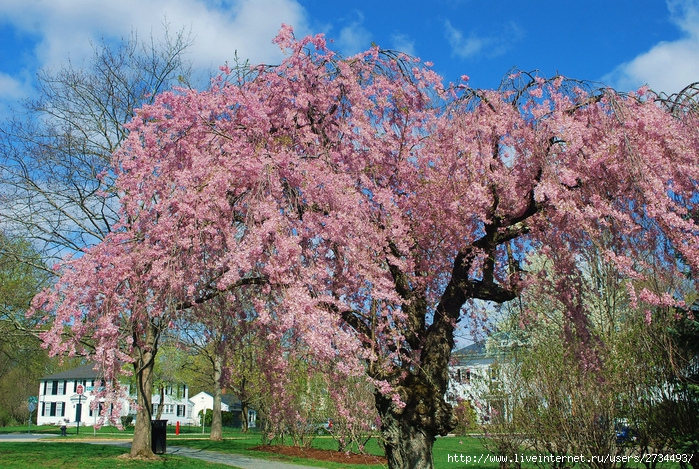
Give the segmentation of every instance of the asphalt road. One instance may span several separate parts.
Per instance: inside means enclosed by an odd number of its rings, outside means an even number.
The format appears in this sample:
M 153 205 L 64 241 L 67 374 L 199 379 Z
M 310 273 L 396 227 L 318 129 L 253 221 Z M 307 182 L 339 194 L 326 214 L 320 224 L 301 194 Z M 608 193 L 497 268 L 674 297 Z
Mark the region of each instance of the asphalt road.
M 57 435 L 47 435 L 24 433 L 18 433 L 14 434 L 0 434 L 0 442 L 6 441 L 9 442 L 30 442 L 37 441 L 44 438 L 55 438 Z

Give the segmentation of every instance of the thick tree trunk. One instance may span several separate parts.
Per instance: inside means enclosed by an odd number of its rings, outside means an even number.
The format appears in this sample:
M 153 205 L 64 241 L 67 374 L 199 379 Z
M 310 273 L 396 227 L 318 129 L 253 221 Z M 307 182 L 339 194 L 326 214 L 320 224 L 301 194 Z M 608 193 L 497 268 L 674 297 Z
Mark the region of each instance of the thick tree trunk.
M 458 252 L 454 260 L 451 276 L 432 316 L 432 323 L 427 325 L 428 309 L 427 294 L 420 282 L 414 283 L 398 266 L 389 264 L 397 292 L 404 301 L 402 308 L 406 316 L 404 336 L 409 349 L 421 352 L 418 365 L 408 358 L 394 374 L 393 389 L 399 396 L 403 406 L 394 404 L 391 395 L 375 394 L 376 408 L 382 420 L 382 429 L 389 469 L 417 468 L 433 469 L 432 448 L 436 435 L 445 435 L 456 427 L 458 421 L 450 404 L 444 400 L 449 380 L 449 361 L 454 345 L 454 332 L 461 315 L 462 308 L 469 300 L 476 299 L 501 303 L 514 299 L 518 295 L 513 287 L 499 284 L 496 274 L 497 248 L 527 232 L 526 220 L 537 213 L 540 208 L 531 190 L 527 207 L 518 214 L 508 217 L 497 215 L 499 199 L 494 198 L 490 215 L 492 222 L 485 225 L 483 235 Z M 367 337 L 373 337 L 373 329 L 358 320 L 350 310 L 342 314 L 347 323 Z M 384 372 L 373 368 L 373 362 L 368 369 L 374 378 L 385 379 Z M 480 278 L 470 278 L 474 262 L 479 262 Z M 390 246 L 397 258 L 401 255 L 395 245 Z M 518 272 L 512 263 L 512 274 Z M 517 262 L 510 256 L 509 262 Z
M 214 390 L 213 403 L 212 420 L 210 438 L 211 440 L 220 441 L 223 439 L 222 434 L 222 412 L 221 405 L 222 395 L 221 380 L 223 368 L 222 359 L 218 354 L 214 359 Z
M 426 326 L 427 308 L 424 291 L 413 291 L 404 275 L 397 268 L 391 267 L 398 293 L 406 300 L 405 309 L 409 330 L 405 333 L 406 341 L 413 350 L 421 349 L 419 366 L 414 366 L 406 359 L 402 377 L 393 382 L 393 391 L 398 393 L 403 406 L 394 403 L 391 395 L 375 394 L 376 408 L 382 420 L 382 430 L 389 469 L 433 469 L 432 448 L 437 435 L 446 435 L 455 428 L 458 422 L 451 405 L 445 401 L 449 378 L 449 361 L 454 345 L 454 330 L 466 300 L 475 298 L 502 303 L 515 297 L 514 292 L 505 289 L 493 281 L 493 264 L 486 260 L 483 269 L 483 280 L 469 279 L 469 271 L 474 257 L 474 248 L 468 248 L 459 253 L 455 259 L 452 277 L 440 299 L 430 325 Z M 486 236 L 477 241 L 479 248 L 491 254 L 498 245 L 495 238 L 498 234 L 497 227 L 486 229 Z
M 149 322 L 143 341 L 144 345 L 140 347 L 135 347 L 134 354 L 135 360 L 133 364 L 137 388 L 137 410 L 136 421 L 130 456 L 134 458 L 156 458 L 152 450 L 152 398 L 155 360 L 159 336 L 159 329 L 153 322 Z
M 451 406 L 443 398 L 444 393 L 414 376 L 408 376 L 397 390 L 406 406 L 402 407 L 396 405 L 391 398 L 377 393 L 375 396 L 376 406 L 382 421 L 382 434 L 385 446 L 385 452 L 389 469 L 430 469 L 434 468 L 432 452 L 433 445 L 437 435 L 445 435 L 456 426 L 457 422 Z
M 388 468 L 417 469 L 430 469 L 434 467 L 432 451 L 435 438 L 421 430 L 405 424 L 405 422 L 396 421 L 388 431 L 394 436 L 392 444 L 387 444 L 385 453 L 388 463 Z
M 135 458 L 154 458 L 155 456 L 152 450 L 152 427 L 151 423 L 152 415 L 152 409 L 151 405 L 153 385 L 153 369 L 154 361 L 151 360 L 141 367 L 137 361 L 134 365 L 137 387 L 137 403 L 138 407 L 137 411 L 135 428 L 130 455 Z

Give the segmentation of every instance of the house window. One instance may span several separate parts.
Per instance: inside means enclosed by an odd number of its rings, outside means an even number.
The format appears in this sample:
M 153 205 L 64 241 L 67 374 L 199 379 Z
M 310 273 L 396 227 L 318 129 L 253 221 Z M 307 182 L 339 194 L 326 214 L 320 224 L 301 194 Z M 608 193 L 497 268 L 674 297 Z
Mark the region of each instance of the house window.
M 466 369 L 466 370 L 459 368 L 457 371 L 456 381 L 461 384 L 470 384 L 471 374 L 470 370 Z
M 89 416 L 91 417 L 93 416 L 93 412 L 97 412 L 98 415 L 101 414 L 102 410 L 102 403 L 99 403 L 98 406 L 99 407 L 95 410 L 91 409 L 93 408 L 91 406 L 90 409 Z
M 174 412 L 174 407 L 176 407 L 172 404 L 165 404 L 163 413 L 168 414 L 173 414 Z
M 185 415 L 185 405 L 177 405 L 177 417 L 184 417 Z
M 64 395 L 66 394 L 67 386 L 67 381 L 61 381 L 53 380 L 51 386 L 51 395 Z M 45 384 L 45 395 L 47 390 Z
M 73 393 L 76 393 L 78 384 L 82 384 L 85 388 L 86 384 L 86 380 L 75 380 L 74 382 L 73 389 Z
M 156 415 L 158 411 L 158 404 L 152 404 L 152 415 Z

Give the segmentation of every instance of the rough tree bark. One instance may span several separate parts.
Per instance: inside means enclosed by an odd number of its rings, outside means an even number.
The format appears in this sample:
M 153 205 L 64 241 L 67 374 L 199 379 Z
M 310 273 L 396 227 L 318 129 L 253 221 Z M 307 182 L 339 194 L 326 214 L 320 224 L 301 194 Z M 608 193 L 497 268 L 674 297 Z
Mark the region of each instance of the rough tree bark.
M 152 450 L 152 410 L 151 406 L 153 389 L 154 367 L 159 335 L 159 328 L 151 322 L 147 327 L 145 339 L 142 346 L 134 348 L 134 361 L 133 365 L 137 388 L 137 408 L 136 421 L 130 456 L 134 458 L 154 458 L 155 456 Z
M 221 355 L 217 354 L 214 358 L 213 362 L 214 366 L 214 376 L 213 382 L 214 386 L 213 407 L 211 430 L 210 439 L 216 441 L 222 441 L 223 438 L 222 433 L 222 394 L 221 381 L 223 370 L 223 359 Z

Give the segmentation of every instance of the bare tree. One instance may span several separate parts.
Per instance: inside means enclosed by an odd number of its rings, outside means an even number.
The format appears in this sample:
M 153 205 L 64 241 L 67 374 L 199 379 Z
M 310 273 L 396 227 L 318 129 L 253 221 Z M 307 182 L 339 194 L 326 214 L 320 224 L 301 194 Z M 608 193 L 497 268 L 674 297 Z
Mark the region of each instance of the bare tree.
M 191 75 L 189 63 L 185 59 L 185 52 L 191 42 L 184 30 L 172 35 L 166 28 L 164 40 L 140 41 L 135 33 L 115 47 L 105 43 L 95 46 L 93 55 L 87 62 L 78 64 L 69 61 L 57 71 L 41 70 L 37 77 L 36 98 L 24 101 L 13 118 L 0 127 L 0 202 L 3 226 L 26 236 L 44 253 L 46 259 L 62 257 L 99 242 L 112 230 L 117 217 L 119 195 L 111 190 L 113 181 L 110 165 L 111 155 L 127 135 L 126 123 L 133 117 L 135 109 L 152 101 L 157 94 L 176 85 L 187 86 Z

